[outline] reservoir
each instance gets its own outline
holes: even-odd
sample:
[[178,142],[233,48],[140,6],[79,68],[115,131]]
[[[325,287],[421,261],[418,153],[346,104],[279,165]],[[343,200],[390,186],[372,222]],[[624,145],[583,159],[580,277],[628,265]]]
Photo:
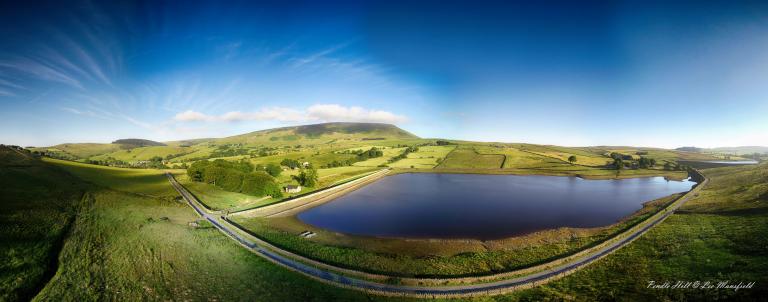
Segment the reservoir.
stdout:
[[690,181],[669,181],[662,177],[654,177],[611,180],[588,180],[575,177],[422,173],[409,173],[388,176],[329,202],[299,213],[297,218],[308,224],[340,233],[384,237],[412,238],[475,239],[487,240],[514,236],[542,230],[563,227],[589,228],[610,225],[642,208],[644,202],[689,190],[697,183]]

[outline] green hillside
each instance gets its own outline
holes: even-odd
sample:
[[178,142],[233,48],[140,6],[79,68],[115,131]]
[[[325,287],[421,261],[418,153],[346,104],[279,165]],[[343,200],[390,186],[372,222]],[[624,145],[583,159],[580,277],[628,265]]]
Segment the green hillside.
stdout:
[[53,275],[57,266],[56,261],[65,236],[73,222],[84,191],[83,186],[80,181],[61,170],[46,164],[22,151],[0,145],[0,301],[30,300]]
[[327,143],[333,141],[374,141],[400,139],[418,139],[418,137],[393,125],[388,124],[370,123],[326,123],[322,124],[305,125],[279,128],[257,131],[240,135],[214,140],[218,143],[237,143],[249,145],[257,144],[272,145],[280,145],[296,143]]

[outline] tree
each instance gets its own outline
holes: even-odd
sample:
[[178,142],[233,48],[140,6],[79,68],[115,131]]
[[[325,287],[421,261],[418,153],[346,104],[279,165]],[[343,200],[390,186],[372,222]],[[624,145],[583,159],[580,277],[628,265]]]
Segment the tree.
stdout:
[[572,164],[573,164],[577,161],[577,157],[575,155],[571,155],[568,159],[568,161]]
[[281,174],[282,170],[280,166],[273,163],[269,163],[266,167],[265,169],[268,174],[274,177],[278,177]]
[[639,161],[638,162],[638,163],[642,169],[648,169],[649,167],[653,167],[653,166],[656,162],[655,160],[647,158],[648,157],[641,156]]
[[282,197],[282,192],[279,187],[274,178],[265,172],[261,171],[257,171],[253,173],[245,175],[242,183],[241,192],[246,194],[258,196],[270,195],[274,198]]
[[319,178],[317,172],[314,168],[311,168],[307,169],[302,169],[302,171],[297,175],[292,177],[298,182],[303,186],[308,187],[314,187],[317,183]]
[[616,170],[620,170],[624,168],[624,163],[622,159],[618,158],[619,159],[615,159],[613,165]]
[[287,159],[287,158],[280,162],[281,165],[286,166],[292,169],[294,169],[300,166],[300,164],[297,160],[291,159]]
[[666,162],[664,165],[664,170],[672,170],[672,164],[670,162]]

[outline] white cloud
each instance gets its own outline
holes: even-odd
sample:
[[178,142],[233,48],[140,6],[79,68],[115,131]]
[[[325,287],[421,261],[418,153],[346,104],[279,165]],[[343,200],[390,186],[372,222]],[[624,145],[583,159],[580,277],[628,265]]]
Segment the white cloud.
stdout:
[[392,113],[387,111],[367,109],[355,106],[347,107],[336,104],[317,104],[302,110],[283,107],[275,107],[263,108],[257,111],[251,112],[232,111],[221,115],[210,115],[195,111],[189,110],[179,113],[174,116],[173,120],[180,122],[226,122],[249,121],[270,121],[293,122],[321,121],[324,122],[368,122],[391,123],[401,123],[407,120],[405,116]]
[[215,117],[203,114],[203,113],[198,112],[190,110],[187,110],[187,111],[176,114],[173,119],[177,121],[182,121],[186,122],[189,121],[211,121],[215,119]]
[[351,107],[347,107],[335,104],[320,104],[311,106],[307,109],[307,113],[310,118],[323,121],[338,121],[361,122],[399,123],[406,121],[406,117],[401,115],[397,115],[387,111],[375,110],[370,110],[360,107],[355,106]]

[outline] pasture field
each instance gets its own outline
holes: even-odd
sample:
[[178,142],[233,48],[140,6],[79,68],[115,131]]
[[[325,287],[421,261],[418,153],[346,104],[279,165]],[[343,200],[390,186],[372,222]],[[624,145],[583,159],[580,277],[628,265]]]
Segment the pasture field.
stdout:
[[331,185],[337,182],[342,181],[348,178],[357,176],[363,174],[382,169],[377,167],[366,167],[348,166],[343,167],[339,167],[322,169],[318,169],[319,182],[321,187]]
[[[155,196],[176,196],[175,190],[167,185],[168,182],[163,170],[149,169],[135,169],[110,167],[95,165],[45,158],[44,161],[48,163],[54,164],[75,176],[81,179],[99,186],[112,188],[119,191],[137,193]],[[182,173],[182,171],[177,170],[176,173]]]
[[613,162],[612,158],[598,154],[583,151],[578,149],[552,146],[536,146],[528,145],[519,150],[547,157],[556,159],[569,164],[568,159],[571,156],[576,156],[577,160],[574,164],[595,167],[602,167]]
[[311,162],[317,169],[334,161],[343,161],[357,157],[353,154],[337,154],[328,149],[324,149],[318,155],[318,151],[302,149],[296,151],[292,151],[274,155],[247,159],[255,165],[259,164],[264,165],[271,163],[278,164],[285,159],[292,159],[301,162]]
[[474,146],[458,146],[446,156],[444,160],[435,168],[440,169],[459,169],[463,168],[484,169],[500,169],[506,157],[502,154],[480,154]]
[[420,146],[418,151],[416,152],[409,153],[406,158],[387,165],[394,168],[410,168],[412,167],[418,169],[431,169],[435,167],[446,158],[446,156],[457,146]]
[[[367,160],[354,163],[353,166],[364,167],[377,167],[383,165],[387,165],[389,160],[394,157],[400,155],[405,149],[404,147],[398,148],[394,148],[384,147],[383,152],[383,156],[374,158],[371,158]],[[351,148],[354,150],[361,150],[365,151],[370,149],[370,146],[365,148]]]
[[52,149],[72,155],[79,159],[83,159],[102,154],[104,154],[118,151],[122,149],[121,145],[115,144],[82,143],[74,143],[72,144],[62,144],[54,146],[47,148],[44,147],[40,148],[33,148],[33,150],[43,151],[47,149]]
[[135,161],[148,160],[154,157],[160,157],[164,159],[169,155],[187,154],[194,151],[194,149],[188,147],[168,146],[148,146],[146,147],[141,147],[129,149],[125,149],[114,152],[91,157],[90,159],[97,160],[105,160],[110,157],[119,160],[130,162]]
[[489,151],[487,147],[479,150],[486,152],[500,153],[505,155],[506,157],[503,168],[508,169],[513,169],[546,168],[561,167],[571,164],[567,164],[561,160],[534,153],[522,151],[520,149],[511,147],[507,148],[494,148]]

